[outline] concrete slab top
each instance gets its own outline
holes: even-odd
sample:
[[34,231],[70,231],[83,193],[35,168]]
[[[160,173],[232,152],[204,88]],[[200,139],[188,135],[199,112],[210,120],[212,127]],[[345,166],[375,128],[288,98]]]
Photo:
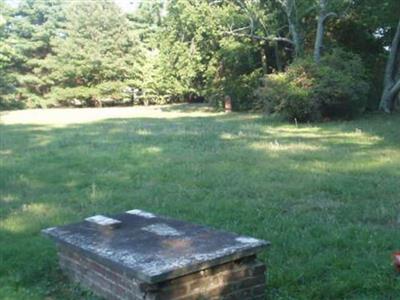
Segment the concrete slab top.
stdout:
[[[43,233],[62,245],[83,253],[107,265],[115,267],[127,274],[149,283],[154,283],[178,277],[230,261],[255,254],[270,243],[250,237],[237,235],[233,233],[216,230],[207,227],[156,215],[140,210],[132,210],[124,213],[108,217],[99,215],[79,223],[44,229]],[[119,224],[118,228],[107,226],[114,221]]]

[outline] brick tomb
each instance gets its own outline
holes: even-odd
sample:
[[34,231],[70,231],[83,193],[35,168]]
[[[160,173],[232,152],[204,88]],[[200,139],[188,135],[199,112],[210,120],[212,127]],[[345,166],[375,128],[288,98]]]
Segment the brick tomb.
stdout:
[[60,266],[70,278],[105,299],[159,300],[202,300],[225,299],[252,300],[265,299],[265,265],[256,260],[256,254],[266,246],[267,242],[253,238],[215,230],[206,227],[155,215],[141,210],[132,210],[124,213],[108,217],[100,215],[88,218],[79,223],[46,229],[42,232],[53,239],[57,244]]

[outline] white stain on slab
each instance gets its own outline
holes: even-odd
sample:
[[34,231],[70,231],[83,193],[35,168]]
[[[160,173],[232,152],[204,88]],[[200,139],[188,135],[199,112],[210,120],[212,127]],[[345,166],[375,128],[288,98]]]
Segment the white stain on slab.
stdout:
[[161,236],[178,236],[182,235],[182,233],[175,229],[171,227],[166,224],[162,223],[157,223],[159,224],[153,224],[142,228],[142,230],[144,230],[149,232],[154,233]]
[[239,237],[235,239],[237,241],[241,243],[247,244],[251,244],[260,242],[259,240],[254,238],[248,237]]
[[133,210],[126,211],[126,213],[139,216],[150,219],[151,218],[155,218],[156,216],[154,214],[137,209],[133,209]]
[[121,224],[121,221],[111,218],[101,215],[94,215],[96,216],[89,217],[85,219],[86,221],[94,223],[98,225],[105,226],[111,226]]

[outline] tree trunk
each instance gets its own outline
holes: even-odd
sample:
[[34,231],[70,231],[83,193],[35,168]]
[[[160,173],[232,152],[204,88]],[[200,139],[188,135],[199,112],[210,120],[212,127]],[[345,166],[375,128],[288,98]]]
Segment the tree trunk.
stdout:
[[276,64],[277,70],[278,72],[282,72],[283,70],[282,62],[281,59],[279,50],[279,46],[278,43],[275,43],[274,47],[274,51]]
[[379,108],[385,112],[390,113],[394,109],[396,97],[400,91],[400,54],[400,19],[397,28],[392,44],[390,51],[389,57],[386,65],[384,77],[384,86]]
[[302,56],[303,54],[302,39],[301,39],[296,20],[292,20],[295,18],[291,15],[289,17],[288,15],[289,23],[289,30],[292,36],[292,38],[295,50],[295,56],[298,57]]
[[317,29],[315,42],[314,49],[314,60],[317,64],[320,62],[321,54],[321,50],[323,46],[324,27],[324,23],[326,16],[326,4],[325,0],[320,0],[319,3],[320,8],[319,13],[317,25]]
[[295,0],[279,0],[282,5],[287,16],[288,22],[289,32],[292,37],[293,45],[294,43],[295,52],[295,56],[298,57],[303,55],[303,42],[299,31],[298,24],[296,7],[296,3]]
[[263,75],[267,75],[268,71],[268,64],[266,50],[266,46],[267,46],[265,42],[263,42],[261,46],[261,60],[263,72]]
[[391,88],[385,89],[382,96],[381,101],[380,107],[384,112],[389,113],[393,111],[395,106],[396,96],[399,94],[400,90],[400,79],[398,79],[398,81]]
[[295,54],[297,57],[302,56],[303,52],[303,50],[299,33],[298,32],[297,27],[294,22],[289,21],[289,29],[291,33],[294,45],[295,50]]

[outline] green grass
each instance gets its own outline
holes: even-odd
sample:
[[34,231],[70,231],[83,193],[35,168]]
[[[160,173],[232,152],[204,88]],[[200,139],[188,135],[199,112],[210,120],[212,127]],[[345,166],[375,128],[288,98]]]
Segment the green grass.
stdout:
[[[60,273],[53,244],[39,234],[42,228],[78,221],[97,213],[113,213],[136,208],[269,240],[273,245],[260,256],[268,265],[268,299],[400,299],[400,277],[395,274],[391,261],[391,253],[400,249],[400,115],[387,116],[373,115],[354,121],[297,126],[250,114],[197,114],[189,110],[174,114],[177,105],[151,116],[154,108],[148,108],[149,115],[75,124],[31,124],[25,119],[23,124],[18,122],[1,124],[0,229],[0,299],[90,299],[91,295],[70,284]],[[44,111],[29,111],[26,115],[39,116]]]

